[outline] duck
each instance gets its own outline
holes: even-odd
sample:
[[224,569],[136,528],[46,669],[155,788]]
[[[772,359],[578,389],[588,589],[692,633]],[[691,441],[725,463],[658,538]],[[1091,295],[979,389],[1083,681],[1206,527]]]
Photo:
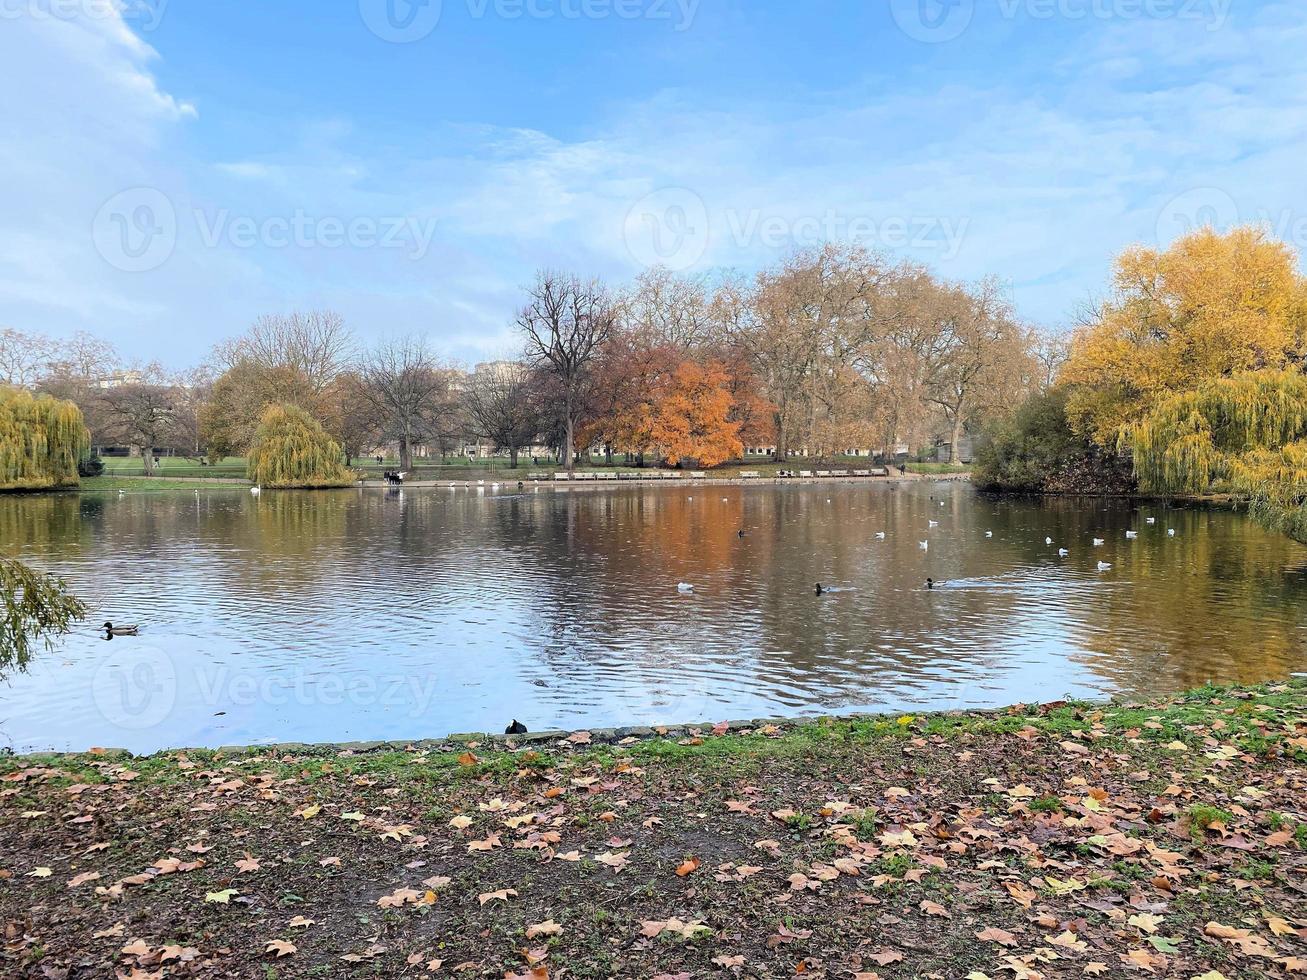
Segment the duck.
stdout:
[[1153,517],[1146,518],[1146,523],[1150,525],[1154,525],[1156,523],[1156,519],[1157,518]]
[[926,581],[926,586],[928,590],[933,590],[935,586],[935,583],[933,579],[928,577]]
[[1174,537],[1176,534],[1176,530],[1173,528],[1168,528],[1167,533],[1168,537]]
[[820,596],[824,594],[827,590],[823,588],[822,583],[816,583],[815,588],[815,595]]
[[938,522],[933,520],[928,520],[928,528],[933,528],[938,526]]
[[989,530],[988,530],[984,532],[984,536],[988,539],[993,537],[993,532]]
[[744,538],[746,535],[746,531],[743,529],[739,529],[737,532],[737,538]]
[[116,626],[110,622],[106,622],[103,627],[108,635],[113,636],[134,636],[138,634],[139,629],[139,625],[120,625]]
[[528,728],[516,719],[513,719],[510,725],[506,727],[504,733],[507,735],[519,735],[528,733]]
[[1097,565],[1097,569],[1100,571],[1104,571],[1108,570],[1112,568],[1112,564],[1098,560]]
[[1046,546],[1051,546],[1053,543],[1053,539],[1050,537],[1046,537],[1045,542]]
[[886,532],[880,531],[881,532],[876,532],[875,537],[879,540],[886,540]]

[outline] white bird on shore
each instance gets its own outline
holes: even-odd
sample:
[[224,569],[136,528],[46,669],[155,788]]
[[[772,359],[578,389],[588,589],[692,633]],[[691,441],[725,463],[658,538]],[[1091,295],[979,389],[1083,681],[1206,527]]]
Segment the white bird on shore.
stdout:
[[928,540],[919,541],[919,548],[924,551],[928,550],[929,544]]
[[993,532],[988,530],[984,532],[984,536],[987,538],[992,538],[993,536]]
[[1053,543],[1053,539],[1050,537],[1046,537],[1045,542],[1046,546],[1051,546]]
[[1138,535],[1138,531],[1126,531],[1125,535],[1127,539],[1137,539]]
[[694,585],[683,582],[678,584],[677,588],[679,593],[692,593],[694,590]]
[[886,540],[886,532],[880,531],[881,532],[876,532],[875,537],[880,540]]
[[1097,562],[1097,569],[1100,571],[1105,571],[1111,569],[1113,565],[1102,561]]
[[1105,539],[1099,538],[1093,538],[1093,545],[1096,547],[1103,546],[1105,543]]
[[1166,531],[1169,537],[1173,537],[1177,534],[1174,528],[1170,528]]
[[1156,522],[1156,518],[1151,517],[1146,518],[1146,523],[1153,526]]
[[933,528],[938,526],[938,521],[928,520],[928,528]]
[[257,485],[250,488],[250,492],[252,495],[257,496],[261,493],[261,487]]
[[1064,548],[1060,548],[1058,552],[1060,557],[1067,557],[1070,553],[1068,549]]

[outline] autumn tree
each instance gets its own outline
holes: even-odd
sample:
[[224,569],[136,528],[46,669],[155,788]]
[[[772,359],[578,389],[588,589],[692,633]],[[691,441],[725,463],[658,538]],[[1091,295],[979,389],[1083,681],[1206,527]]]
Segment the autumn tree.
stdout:
[[342,463],[342,449],[309,413],[295,405],[274,404],[267,407],[261,417],[247,455],[247,477],[257,485],[276,488],[318,488],[348,486],[354,478]]
[[524,338],[527,358],[553,374],[562,400],[562,415],[564,431],[564,459],[569,476],[575,472],[576,430],[581,420],[585,393],[595,361],[616,325],[616,310],[604,287],[596,280],[588,281],[554,272],[541,271],[528,292],[528,301],[518,314],[517,325]]
[[466,380],[462,394],[464,410],[474,433],[480,438],[488,439],[498,450],[508,450],[510,457],[510,467],[516,469],[520,450],[535,439],[541,428],[541,416],[536,397],[536,387],[530,368],[526,365],[512,360],[481,364]]
[[655,408],[652,423],[652,435],[668,463],[675,466],[683,460],[692,460],[705,467],[712,467],[741,455],[744,449],[738,435],[738,424],[730,421],[731,397],[727,388],[728,378],[719,365],[702,366],[687,360],[678,367]]
[[1259,228],[1243,226],[1223,235],[1207,227],[1181,238],[1164,251],[1140,247],[1128,249],[1116,261],[1112,294],[1094,313],[1092,322],[1077,332],[1061,379],[1073,387],[1067,411],[1073,427],[1105,446],[1114,445],[1120,433],[1140,421],[1163,399],[1196,389],[1208,381],[1242,371],[1280,368],[1302,357],[1307,326],[1307,289],[1292,250]]
[[1235,491],[1250,498],[1252,515],[1268,526],[1307,543],[1307,377],[1296,367],[1290,369],[1251,371],[1207,380],[1194,389],[1163,398],[1138,422],[1122,430],[1122,441],[1131,447],[1142,490],[1157,493],[1205,493],[1216,480],[1227,480]]
[[73,403],[7,386],[0,386],[0,490],[35,490],[78,485],[78,463],[89,447],[89,438],[80,409]]

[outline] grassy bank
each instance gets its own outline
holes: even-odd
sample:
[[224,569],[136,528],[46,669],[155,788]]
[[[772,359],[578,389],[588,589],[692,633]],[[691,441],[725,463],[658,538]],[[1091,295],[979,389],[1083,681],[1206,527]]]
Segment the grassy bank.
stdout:
[[178,479],[165,477],[145,478],[141,477],[101,476],[81,478],[79,489],[84,492],[109,491],[149,491],[191,489],[243,489],[248,486],[248,482],[235,482],[231,480]]
[[174,753],[139,759],[88,756],[0,760],[0,904],[7,927],[0,976],[122,976],[819,977],[1289,976],[1307,969],[1307,687],[1279,684],[1243,690],[1205,689],[1170,701],[1136,706],[1063,703],[984,714],[909,716],[729,730],[726,726],[601,746],[584,734],[503,750],[484,738],[434,749],[361,753]]

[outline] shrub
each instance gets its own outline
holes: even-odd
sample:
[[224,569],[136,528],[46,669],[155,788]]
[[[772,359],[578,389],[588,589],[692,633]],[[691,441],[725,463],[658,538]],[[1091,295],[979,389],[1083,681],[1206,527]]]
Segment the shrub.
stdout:
[[1136,489],[1129,458],[1102,450],[1088,439],[1073,432],[1066,419],[1067,390],[1056,388],[1029,397],[1010,418],[994,426],[978,450],[972,480],[982,489],[1010,492],[1047,493],[1127,493]]
[[305,411],[291,404],[272,404],[263,411],[247,457],[247,476],[258,485],[273,488],[319,488],[348,486],[354,479],[354,474],[343,465],[341,447],[328,436],[322,426]]
[[103,460],[97,456],[93,455],[80,460],[78,464],[78,473],[80,477],[97,477],[103,474],[104,468]]

